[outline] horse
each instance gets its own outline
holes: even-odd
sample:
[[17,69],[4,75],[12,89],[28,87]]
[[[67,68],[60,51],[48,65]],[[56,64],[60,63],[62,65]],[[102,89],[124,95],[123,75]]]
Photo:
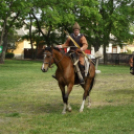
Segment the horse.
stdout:
[[[64,53],[59,50],[59,48],[53,47],[46,47],[44,50],[44,57],[43,64],[41,68],[41,69],[43,72],[47,72],[50,67],[51,69],[52,64],[56,64],[57,68],[56,73],[56,78],[58,82],[58,84],[61,90],[62,96],[63,101],[64,105],[62,113],[65,114],[67,110],[68,111],[71,112],[72,110],[71,106],[69,105],[68,100],[69,95],[72,90],[73,86],[73,85],[77,84],[75,82],[76,77],[73,63],[70,57]],[[89,95],[93,86],[94,82],[95,74],[95,67],[93,62],[90,62],[89,71],[88,75],[85,78],[85,84],[80,86],[84,89],[83,100],[79,111],[83,113],[85,101],[88,95],[88,107],[92,106],[91,105]],[[67,86],[67,92],[65,92],[65,86]]]

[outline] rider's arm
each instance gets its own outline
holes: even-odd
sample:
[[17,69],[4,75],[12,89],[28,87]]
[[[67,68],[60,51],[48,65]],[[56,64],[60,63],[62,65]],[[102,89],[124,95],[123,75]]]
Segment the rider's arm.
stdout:
[[70,40],[69,37],[63,45],[62,43],[62,47],[70,46],[69,45]]
[[83,52],[84,51],[88,48],[88,44],[86,39],[85,36],[82,36],[80,40],[81,44],[82,44],[84,45],[80,48]]
[[68,38],[65,43],[61,45],[57,45],[57,47],[62,48],[67,47],[65,46],[69,46],[70,39]]

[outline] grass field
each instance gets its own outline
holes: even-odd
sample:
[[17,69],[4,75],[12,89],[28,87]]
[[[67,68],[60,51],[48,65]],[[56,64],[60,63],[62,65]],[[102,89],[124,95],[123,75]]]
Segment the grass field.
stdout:
[[85,104],[85,108],[83,113],[79,113],[80,105],[82,101],[83,89],[79,86],[74,86],[69,98],[69,101],[72,107],[72,112],[64,115],[61,114],[63,107],[61,93],[56,80],[52,79],[51,75],[54,74],[56,68],[52,68],[46,73],[42,73],[40,69],[43,62],[35,61],[28,61],[6,60],[5,64],[0,65],[0,134],[134,134],[134,76],[130,75],[128,66],[104,66],[102,65],[98,67],[101,71],[101,74],[97,74],[94,87],[91,93],[92,106],[89,110],[87,107],[87,103]]

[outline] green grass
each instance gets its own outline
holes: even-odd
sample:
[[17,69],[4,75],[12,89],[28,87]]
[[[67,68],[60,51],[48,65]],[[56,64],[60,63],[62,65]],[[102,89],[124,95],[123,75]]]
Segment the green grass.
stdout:
[[130,75],[128,66],[113,66],[109,65],[107,66],[101,65],[97,68],[101,70],[101,74],[97,74],[94,87],[91,93],[92,106],[89,110],[87,107],[87,103],[86,101],[84,112],[79,114],[80,105],[82,101],[83,89],[79,86],[74,86],[74,87],[69,97],[69,101],[72,107],[72,112],[65,115],[61,114],[63,108],[63,104],[60,90],[57,84],[57,80],[52,79],[51,75],[55,73],[55,67],[51,69],[46,73],[42,73],[40,69],[43,62],[35,61],[28,61],[10,60],[6,60],[5,64],[0,65],[0,134],[82,134],[133,134],[134,132],[134,76]]

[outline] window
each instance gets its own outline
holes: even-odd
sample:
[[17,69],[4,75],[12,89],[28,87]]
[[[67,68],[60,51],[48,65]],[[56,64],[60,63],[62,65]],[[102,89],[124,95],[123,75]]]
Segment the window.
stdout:
[[112,53],[117,53],[117,47],[112,47]]

